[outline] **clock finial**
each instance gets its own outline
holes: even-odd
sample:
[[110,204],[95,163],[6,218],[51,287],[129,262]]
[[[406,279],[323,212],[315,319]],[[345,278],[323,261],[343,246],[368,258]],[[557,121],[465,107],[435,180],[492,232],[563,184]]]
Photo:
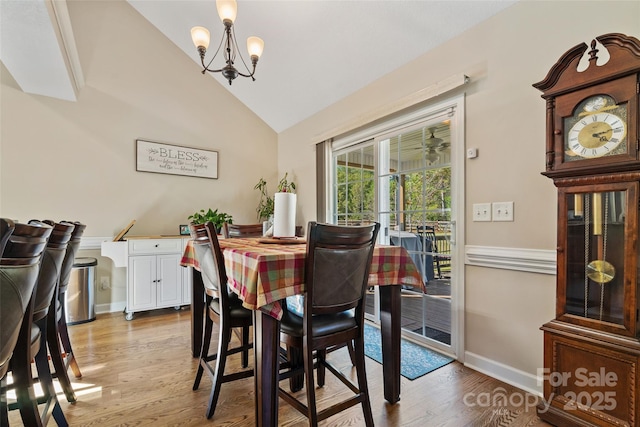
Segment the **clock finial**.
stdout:
[[596,49],[596,41],[594,38],[591,43],[591,49],[588,53],[590,57],[589,56],[589,61],[597,61],[598,57],[597,58],[598,49]]

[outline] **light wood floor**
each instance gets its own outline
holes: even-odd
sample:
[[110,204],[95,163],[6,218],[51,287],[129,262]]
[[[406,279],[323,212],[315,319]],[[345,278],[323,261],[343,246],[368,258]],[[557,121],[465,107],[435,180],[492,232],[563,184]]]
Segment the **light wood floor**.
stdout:
[[[254,426],[253,378],[223,384],[216,414],[208,421],[204,414],[211,384],[206,375],[198,391],[191,390],[197,363],[190,355],[190,311],[186,309],[179,311],[169,309],[136,314],[133,321],[127,322],[122,314],[99,315],[96,321],[70,327],[72,341],[83,376],[74,383],[79,402],[70,405],[61,397],[63,410],[71,426]],[[382,368],[374,361],[367,359],[367,369],[375,426],[455,427],[475,426],[547,426],[535,416],[534,397],[503,383],[478,373],[455,362],[413,381],[402,378],[401,401],[393,406],[385,402],[382,393]],[[324,421],[323,426],[363,426],[362,410],[359,406]],[[278,419],[281,426],[307,426],[307,420],[281,400]],[[344,396],[343,386],[327,374],[327,385],[316,394],[321,405]],[[353,370],[345,349],[331,353],[331,360],[345,371]],[[22,426],[18,411],[10,411],[10,426]],[[229,368],[234,370],[237,366],[235,355]]]

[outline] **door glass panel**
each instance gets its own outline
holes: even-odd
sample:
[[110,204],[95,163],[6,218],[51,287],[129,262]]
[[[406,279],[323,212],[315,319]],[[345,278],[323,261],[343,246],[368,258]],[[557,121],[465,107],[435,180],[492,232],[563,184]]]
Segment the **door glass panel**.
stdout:
[[451,263],[450,246],[451,194],[450,131],[448,121],[421,126],[396,134],[380,141],[379,194],[380,201],[379,210],[385,244],[397,245],[405,248],[422,274],[427,290],[424,294],[421,289],[405,286],[402,290],[402,326],[405,331],[426,339],[432,339],[445,344],[451,344]]
[[346,153],[334,156],[334,219],[334,223],[342,225],[356,225],[369,223],[375,221],[375,213],[374,162],[373,147],[370,142],[368,146],[359,146]]
[[566,261],[567,281],[565,313],[573,315],[621,325],[624,324],[623,310],[624,304],[624,271],[626,191],[610,191],[593,193],[575,193],[567,194],[566,204],[567,208],[566,216],[567,226]]

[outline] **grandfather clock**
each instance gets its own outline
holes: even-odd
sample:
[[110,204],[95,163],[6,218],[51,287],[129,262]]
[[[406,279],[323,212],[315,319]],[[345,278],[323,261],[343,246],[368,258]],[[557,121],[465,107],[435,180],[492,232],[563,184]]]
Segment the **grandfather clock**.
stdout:
[[640,426],[640,250],[638,243],[640,199],[639,112],[640,40],[616,32],[597,37],[589,45],[582,43],[567,51],[550,70],[544,80],[533,85],[546,101],[546,170],[543,174],[552,179],[558,191],[556,317],[541,328],[544,332],[544,399],[538,407],[538,417],[556,426]]

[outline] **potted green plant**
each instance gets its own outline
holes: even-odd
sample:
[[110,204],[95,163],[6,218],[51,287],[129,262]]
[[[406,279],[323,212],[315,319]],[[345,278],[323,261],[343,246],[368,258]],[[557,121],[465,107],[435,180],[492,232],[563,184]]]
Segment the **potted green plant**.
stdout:
[[204,224],[207,222],[212,222],[216,228],[217,233],[220,233],[222,227],[225,222],[231,224],[233,223],[232,216],[226,213],[222,212],[218,212],[218,209],[214,210],[210,208],[206,211],[202,209],[189,216],[188,218],[190,222],[197,225]]
[[293,193],[296,188],[296,186],[294,182],[293,181],[289,182],[287,178],[289,173],[285,173],[284,177],[282,177],[278,184],[278,192],[289,193]]
[[260,191],[260,199],[258,205],[256,209],[257,215],[258,220],[267,221],[272,217],[274,210],[274,202],[273,198],[268,195],[267,188],[267,182],[262,178],[260,178],[259,182],[255,185],[254,189]]
[[[270,220],[274,213],[274,198],[268,195],[267,182],[261,177],[259,181],[254,187],[254,189],[260,191],[260,199],[256,211],[258,220]],[[280,180],[277,187],[278,192],[290,193],[294,193],[296,186],[294,182],[288,182],[288,173],[286,173]]]

